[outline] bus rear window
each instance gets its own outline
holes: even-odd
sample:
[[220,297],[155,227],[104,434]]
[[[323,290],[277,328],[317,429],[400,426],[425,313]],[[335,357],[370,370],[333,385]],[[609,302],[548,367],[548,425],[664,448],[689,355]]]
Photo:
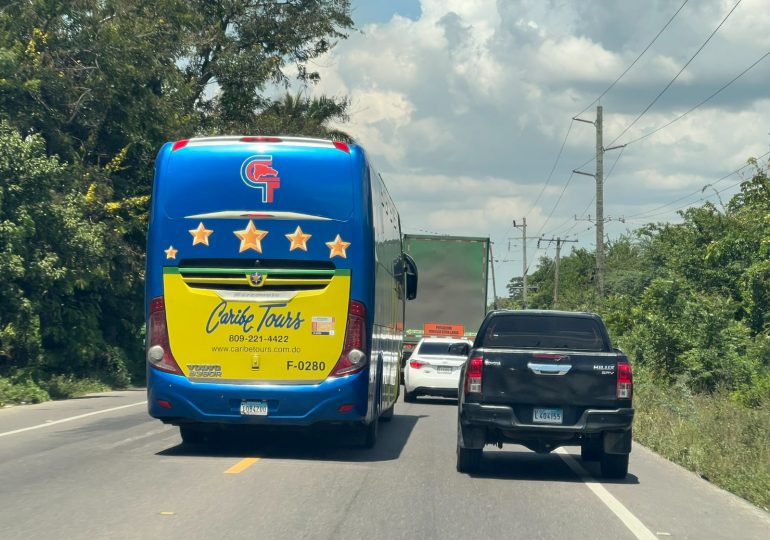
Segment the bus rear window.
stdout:
[[483,341],[481,346],[487,348],[508,348],[591,351],[597,352],[609,350],[598,323],[593,319],[577,317],[549,316],[528,316],[512,315],[493,318],[482,337]]

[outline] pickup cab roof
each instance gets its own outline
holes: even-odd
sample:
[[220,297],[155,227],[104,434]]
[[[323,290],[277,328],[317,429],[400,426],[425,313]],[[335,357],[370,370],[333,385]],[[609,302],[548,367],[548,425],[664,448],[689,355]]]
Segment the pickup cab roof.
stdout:
[[560,350],[567,349],[608,352],[613,350],[612,344],[603,322],[597,314],[586,312],[576,312],[552,310],[497,310],[489,313],[482,324],[474,343],[474,348],[490,348],[547,349]]

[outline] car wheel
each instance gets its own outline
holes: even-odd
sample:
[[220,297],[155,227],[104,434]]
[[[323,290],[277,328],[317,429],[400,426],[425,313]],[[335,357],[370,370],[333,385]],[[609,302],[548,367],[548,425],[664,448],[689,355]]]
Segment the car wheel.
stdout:
[[600,460],[600,468],[602,476],[606,478],[611,478],[620,479],[625,478],[628,472],[629,458],[629,454],[610,454],[602,453]]
[[602,443],[602,439],[586,439],[581,445],[581,457],[582,461],[599,461],[603,452]]
[[179,428],[181,437],[184,444],[200,444],[206,441],[206,433],[199,428],[195,426],[191,425],[180,425]]
[[416,402],[417,395],[416,391],[408,392],[405,387],[404,396],[404,402],[408,403],[412,403]]
[[480,467],[482,459],[483,449],[472,449],[460,447],[458,443],[457,450],[457,459],[456,468],[458,472],[465,473],[472,473],[478,471]]

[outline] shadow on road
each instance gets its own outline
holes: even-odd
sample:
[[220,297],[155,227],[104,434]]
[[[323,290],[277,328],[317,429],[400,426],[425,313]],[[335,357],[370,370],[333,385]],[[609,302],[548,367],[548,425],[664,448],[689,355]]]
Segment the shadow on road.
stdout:
[[362,447],[363,435],[349,428],[339,427],[315,427],[304,429],[253,426],[212,433],[205,443],[193,445],[181,443],[157,453],[161,456],[242,457],[257,457],[275,459],[357,462],[361,463],[387,461],[398,459],[417,422],[426,416],[396,414],[390,422],[380,422],[378,442],[374,448],[366,449]]
[[542,481],[581,482],[592,478],[605,484],[639,484],[638,478],[630,473],[625,479],[606,479],[601,477],[598,462],[584,462],[576,457],[577,463],[591,475],[583,477],[577,475],[564,461],[559,455],[553,453],[547,454],[539,454],[529,451],[485,450],[480,471],[471,475],[475,478],[489,478],[534,481]]

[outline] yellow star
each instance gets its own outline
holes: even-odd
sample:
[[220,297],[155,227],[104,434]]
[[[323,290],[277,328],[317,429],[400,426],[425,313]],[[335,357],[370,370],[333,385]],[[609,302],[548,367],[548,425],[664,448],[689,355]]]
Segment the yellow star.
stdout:
[[346,259],[346,249],[352,244],[349,242],[344,242],[338,233],[334,241],[326,242],[325,245],[330,248],[330,253],[329,257],[332,258],[335,256],[339,256]]
[[170,245],[168,249],[164,250],[167,259],[175,259],[177,254],[178,250],[173,247],[173,245]]
[[209,237],[214,231],[205,228],[204,224],[201,221],[196,229],[189,230],[189,232],[193,237],[193,246],[199,244],[203,244],[209,247]]
[[312,235],[304,233],[303,232],[300,226],[298,226],[294,233],[286,234],[286,238],[290,240],[291,244],[290,247],[290,251],[297,249],[307,251],[307,242],[311,237]]
[[243,230],[233,232],[241,241],[239,251],[240,253],[249,249],[253,249],[262,254],[261,240],[269,233],[266,231],[258,230],[256,228],[250,219],[247,227]]

